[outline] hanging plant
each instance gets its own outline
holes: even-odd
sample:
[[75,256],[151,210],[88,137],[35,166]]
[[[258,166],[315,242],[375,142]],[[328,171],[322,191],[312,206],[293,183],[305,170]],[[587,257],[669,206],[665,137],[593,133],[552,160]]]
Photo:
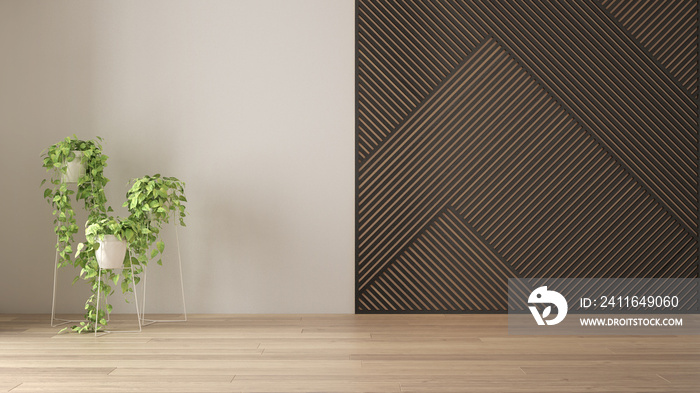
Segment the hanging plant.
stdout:
[[[140,274],[149,261],[158,257],[157,263],[162,265],[162,255],[166,246],[159,235],[164,224],[169,224],[171,217],[177,220],[177,224],[185,226],[184,219],[186,215],[184,189],[185,184],[175,177],[165,177],[158,174],[132,180],[132,185],[126,196],[125,206],[131,214],[125,219],[109,217],[105,214],[94,214],[88,221],[86,229],[86,242],[79,244],[76,256],[76,265],[81,267],[80,275],[74,281],[81,277],[89,282],[92,293],[85,303],[85,321],[71,328],[78,333],[99,331],[105,328],[108,313],[113,309],[106,301],[108,295],[114,292],[113,286],[120,285],[123,293],[131,292],[132,273],[135,284],[140,282]],[[100,284],[99,264],[95,253],[100,253],[100,242],[110,235],[128,242],[128,248],[134,255],[125,255],[121,273],[111,269],[103,269]],[[98,310],[97,303],[98,296],[105,299],[105,306]]]
[[[122,205],[128,208],[131,220],[141,228],[141,233],[132,244],[132,248],[141,264],[146,265],[150,260],[158,257],[157,264],[162,265],[162,256],[165,246],[159,235],[163,225],[170,222],[171,217],[177,220],[176,224],[185,226],[186,209],[184,204],[187,200],[184,194],[185,183],[174,177],[165,177],[157,174],[152,176],[146,176],[131,180],[132,185],[126,195],[126,202]],[[149,252],[155,242],[156,247]]]
[[[83,201],[85,209],[91,215],[105,214],[113,209],[106,207],[106,198],[104,192],[104,187],[109,181],[104,175],[104,170],[108,157],[102,153],[102,138],[98,137],[94,140],[80,140],[74,135],[51,146],[42,153],[43,166],[51,176],[41,182],[42,186],[48,182],[49,186],[44,190],[44,197],[53,208],[54,222],[54,230],[57,235],[58,262],[60,267],[71,263],[72,245],[78,228],[72,203],[74,195],[75,201]],[[68,187],[71,177],[77,177],[77,191],[72,190]]]
[[[100,331],[105,328],[107,321],[107,316],[112,310],[112,306],[107,302],[108,296],[114,292],[113,286],[121,285],[122,293],[134,292],[130,285],[132,281],[132,272],[134,282],[138,283],[140,279],[138,275],[142,270],[138,259],[130,257],[128,252],[123,253],[123,268],[118,270],[114,269],[103,268],[100,275],[100,265],[97,256],[102,251],[100,247],[105,247],[105,239],[114,236],[116,240],[125,242],[124,248],[130,247],[130,244],[136,243],[142,228],[129,218],[125,219],[116,218],[103,215],[93,215],[86,224],[86,242],[78,244],[75,258],[77,266],[82,266],[79,275],[74,282],[82,277],[89,283],[92,293],[85,303],[85,309],[84,320],[71,329],[79,333]],[[97,310],[97,302],[98,296],[104,300],[100,301],[105,306]]]
[[[130,282],[140,282],[139,275],[149,261],[164,253],[165,245],[159,236],[163,225],[170,222],[171,217],[177,220],[176,224],[184,226],[185,208],[184,183],[173,177],[163,177],[158,174],[133,180],[124,205],[131,214],[125,219],[111,217],[106,214],[113,211],[107,204],[104,188],[109,181],[103,174],[108,157],[102,153],[101,139],[83,141],[73,135],[51,146],[42,153],[43,166],[50,175],[42,184],[50,184],[44,191],[44,196],[54,209],[54,228],[57,238],[58,266],[72,264],[81,270],[72,283],[82,278],[87,280],[92,292],[85,304],[85,320],[71,329],[77,332],[96,332],[104,329],[113,306],[107,303],[107,297],[114,292],[113,286],[121,285],[122,293],[133,292]],[[78,231],[72,201],[83,201],[88,217],[86,225],[86,241],[78,245],[74,259],[71,258],[74,236]],[[96,253],[104,252],[114,244],[105,240],[114,236],[114,242],[123,254],[123,264],[118,268],[100,267]],[[104,297],[104,307],[98,310],[98,299]],[[77,184],[75,191],[69,186],[70,182]],[[163,264],[160,257],[156,263]],[[131,253],[126,253],[127,246]]]

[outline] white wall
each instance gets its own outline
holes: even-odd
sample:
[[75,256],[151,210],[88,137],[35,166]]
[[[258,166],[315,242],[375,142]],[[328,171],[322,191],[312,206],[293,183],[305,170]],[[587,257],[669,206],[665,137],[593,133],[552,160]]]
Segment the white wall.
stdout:
[[[0,161],[4,174],[0,203],[3,221],[0,231],[0,313],[45,313],[50,311],[54,249],[51,209],[43,199],[39,184],[44,175],[39,156],[42,149],[73,133],[84,139],[102,135],[108,161],[108,197],[120,216],[128,179],[156,172],[181,178],[187,183],[189,217],[187,228],[180,231],[188,312],[206,313],[353,313],[354,293],[354,4],[353,0],[233,1],[12,1],[0,0],[0,129],[2,137]],[[167,298],[156,294],[179,294],[173,260],[167,260],[165,268],[152,268],[149,283],[149,311],[177,311],[179,298]],[[70,287],[71,271],[64,271],[59,278],[59,311],[81,312],[84,295],[80,288]]]

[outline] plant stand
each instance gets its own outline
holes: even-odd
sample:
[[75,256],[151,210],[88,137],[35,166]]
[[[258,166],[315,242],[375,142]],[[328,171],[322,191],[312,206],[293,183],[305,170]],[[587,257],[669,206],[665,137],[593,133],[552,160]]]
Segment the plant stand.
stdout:
[[146,300],[147,276],[148,266],[144,267],[143,284],[143,298],[141,320],[141,325],[146,326],[156,323],[185,322],[187,321],[187,315],[185,298],[183,274],[178,229],[178,225],[173,216],[173,225],[175,230],[177,250],[181,291],[182,296],[183,318],[181,319],[162,320],[150,319],[145,319]]
[[[133,266],[130,265],[129,268],[131,270],[132,286],[133,291],[134,295],[134,302],[136,309],[136,313],[138,325],[138,330],[117,330],[119,331],[106,330],[102,332],[99,332],[95,329],[95,337],[97,337],[112,333],[120,332],[121,333],[140,333],[142,330],[142,316],[139,311],[138,301],[137,296],[135,279],[134,277]],[[103,269],[100,267],[98,270],[98,283],[97,300],[95,314],[95,327],[97,326],[98,319],[99,315],[100,295],[101,291],[101,274]],[[127,269],[123,266],[116,269]],[[132,256],[129,249],[130,260]]]
[[[53,285],[52,310],[51,315],[51,327],[55,327],[71,323],[78,323],[82,320],[72,320],[57,318],[55,316],[56,291],[57,285],[58,260],[59,253],[56,249],[54,266]],[[57,244],[58,242],[58,235],[57,237]]]
[[[78,323],[83,320],[71,320],[59,318],[55,318],[55,310],[56,296],[57,280],[58,266],[59,252],[60,251],[56,250],[55,255],[54,271],[53,280],[52,302],[51,323],[50,321],[51,327],[55,327],[71,323]],[[77,181],[75,182],[67,182],[67,184],[75,184],[77,188]],[[56,243],[58,244],[58,234]]]

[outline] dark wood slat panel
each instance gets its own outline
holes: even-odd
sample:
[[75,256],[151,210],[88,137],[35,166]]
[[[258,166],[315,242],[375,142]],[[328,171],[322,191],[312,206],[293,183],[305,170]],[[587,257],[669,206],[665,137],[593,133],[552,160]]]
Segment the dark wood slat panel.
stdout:
[[[358,133],[365,140],[358,156],[359,164],[364,161],[406,117],[407,113],[413,111],[444,78],[473,50],[477,43],[483,40],[484,36],[474,31],[464,34],[462,25],[456,24],[438,6],[420,1],[406,1],[398,2],[382,0],[358,3],[358,50],[362,53],[358,60],[363,70],[357,75],[362,77],[362,82],[358,84],[358,91],[365,97],[371,97],[370,86],[374,87],[375,95],[383,96],[381,100],[365,101],[359,112],[366,117],[366,127],[358,128]],[[367,135],[376,125],[383,133],[374,133],[371,138]],[[386,86],[385,91],[378,91],[380,86]],[[367,112],[373,112],[376,116],[367,116]]]
[[357,312],[505,312],[507,277],[698,277],[698,72],[698,1],[627,2],[616,0],[584,1],[410,0],[401,2],[358,0]]
[[[681,1],[656,0],[649,2],[631,2],[624,0],[610,0],[600,2],[606,10],[621,26],[627,30],[632,38],[642,47],[685,89],[697,99],[698,81],[698,61],[697,38],[698,14],[697,1]],[[623,6],[630,6],[632,13]]]

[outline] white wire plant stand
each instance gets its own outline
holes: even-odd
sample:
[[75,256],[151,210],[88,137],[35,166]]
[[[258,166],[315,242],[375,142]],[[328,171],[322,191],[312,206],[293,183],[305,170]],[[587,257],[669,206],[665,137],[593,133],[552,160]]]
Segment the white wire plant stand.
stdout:
[[[98,286],[95,316],[95,337],[99,337],[111,333],[142,333],[142,315],[139,311],[138,299],[137,294],[133,265],[129,264],[128,270],[129,268],[131,271],[131,282],[134,295],[134,302],[136,309],[136,314],[138,326],[138,330],[110,330],[98,331],[97,326],[98,326],[99,310],[100,303],[101,283],[102,285],[101,276],[103,270],[123,270],[128,268],[124,266],[119,268],[103,269],[101,266],[98,270]],[[132,258],[132,254],[130,248],[128,251],[130,261]],[[107,321],[110,321],[109,315],[111,314],[107,310]],[[106,305],[106,298],[105,303]]]
[[[72,323],[79,323],[84,320],[75,320],[60,318],[56,318],[56,302],[57,280],[59,264],[59,252],[57,247],[55,251],[55,256],[53,278],[52,305],[51,319],[50,323],[51,327],[56,327]],[[75,185],[77,188],[77,181],[66,181],[65,184],[68,185]],[[56,240],[57,246],[59,242],[59,236],[57,233]],[[58,210],[57,214],[61,214],[63,212]]]
[[[188,322],[187,314],[182,264],[181,252],[178,228],[178,223],[173,213],[173,224],[175,232],[177,253],[178,267],[182,304],[182,311],[181,318],[175,319],[158,319],[146,318],[146,297],[148,270],[147,266],[144,266],[142,306],[139,313],[136,285],[133,272],[133,267],[130,267],[132,271],[132,285],[137,312],[137,317],[139,325],[139,330],[123,331],[118,332],[141,332],[143,327],[156,323],[167,323]],[[85,321],[82,319],[77,320],[61,318],[56,317],[57,282],[58,278],[59,260],[59,252],[57,248],[55,254],[53,278],[52,303],[50,326],[55,327],[73,323],[79,323]],[[101,335],[117,331],[103,331]],[[98,293],[98,305],[97,310],[99,310],[99,290]],[[108,312],[107,322],[111,321]],[[66,184],[77,184],[77,182],[69,182]],[[101,275],[102,270],[100,267],[99,274]],[[97,330],[94,334],[98,335]],[[131,250],[129,252],[131,256]]]
[[[56,249],[54,266],[53,283],[53,290],[51,318],[51,327],[56,327],[72,323],[78,323],[83,320],[73,320],[61,318],[56,318],[56,299],[57,281],[59,253]],[[57,236],[57,244],[58,242],[58,234]]]
[[[139,333],[143,326],[147,326],[156,323],[165,323],[188,322],[187,314],[181,253],[177,223],[173,222],[175,232],[177,253],[178,269],[181,293],[182,305],[182,311],[181,318],[175,319],[158,319],[146,318],[146,304],[148,268],[144,267],[142,304],[139,312],[138,303],[137,306],[137,314],[139,321]],[[56,327],[72,323],[79,323],[85,320],[77,320],[61,318],[56,317],[56,303],[57,283],[59,254],[57,249],[55,253],[53,280],[52,303],[51,319],[50,327]],[[133,267],[131,267],[132,271],[132,284],[134,291],[135,302],[137,302],[136,295],[136,286],[133,273]],[[99,293],[98,295],[98,303],[99,301]]]
[[173,221],[172,221],[175,233],[177,253],[178,267],[182,304],[182,310],[181,318],[175,319],[156,319],[146,318],[146,296],[148,272],[148,268],[146,265],[143,270],[143,288],[141,322],[142,326],[148,326],[155,323],[168,323],[187,322],[187,315],[185,294],[181,254],[178,227],[175,215],[173,215]]

